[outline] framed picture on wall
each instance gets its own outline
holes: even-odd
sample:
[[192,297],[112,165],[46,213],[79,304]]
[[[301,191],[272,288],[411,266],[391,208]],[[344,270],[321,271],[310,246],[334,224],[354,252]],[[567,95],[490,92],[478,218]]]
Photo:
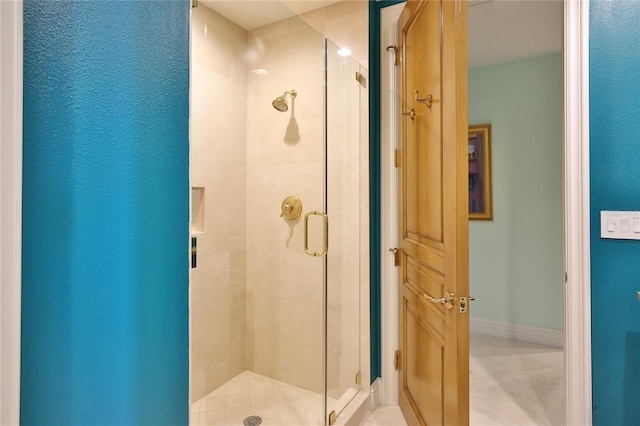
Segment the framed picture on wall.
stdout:
[[491,128],[491,124],[469,125],[468,134],[469,189],[469,220],[492,220],[491,173],[490,142]]

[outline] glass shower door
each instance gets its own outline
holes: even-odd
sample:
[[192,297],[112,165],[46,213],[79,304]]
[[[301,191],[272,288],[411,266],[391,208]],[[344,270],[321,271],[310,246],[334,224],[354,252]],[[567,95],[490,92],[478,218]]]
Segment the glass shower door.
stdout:
[[[266,392],[253,391],[250,403],[260,411],[265,424],[275,415],[274,423],[309,425],[324,424],[324,303],[325,257],[319,256],[326,248],[324,218],[325,209],[324,84],[325,71],[324,54],[324,37],[296,15],[249,31],[247,41],[247,181],[247,251],[248,345],[251,371],[269,378],[271,385]],[[262,405],[266,401],[275,401],[275,411]]]
[[361,101],[362,88],[366,86],[366,77],[358,63],[332,42],[327,40],[326,120],[327,168],[327,211],[331,224],[329,234],[330,247],[327,257],[327,283],[326,308],[327,312],[326,355],[327,402],[329,421],[337,417],[358,392],[362,378],[360,366],[361,355],[360,351],[361,255],[361,216],[367,212],[362,210],[360,185],[363,162],[361,152],[361,118],[363,105]]

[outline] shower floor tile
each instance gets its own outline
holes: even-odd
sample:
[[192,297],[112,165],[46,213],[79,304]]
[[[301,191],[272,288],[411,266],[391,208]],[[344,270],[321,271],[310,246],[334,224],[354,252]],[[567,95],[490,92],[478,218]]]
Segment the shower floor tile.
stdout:
[[[262,420],[261,426],[277,425],[282,426],[314,426],[323,424],[322,394],[318,394],[249,371],[245,371],[199,400],[193,403],[191,407],[191,424],[195,426],[205,425],[238,426],[243,426],[244,419],[250,416],[260,416]],[[329,398],[328,402],[331,407],[336,401]]]

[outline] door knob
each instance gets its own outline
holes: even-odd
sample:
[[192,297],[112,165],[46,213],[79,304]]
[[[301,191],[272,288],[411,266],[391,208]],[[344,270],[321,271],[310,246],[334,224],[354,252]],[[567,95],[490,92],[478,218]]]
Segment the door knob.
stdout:
[[424,294],[423,292],[423,297],[429,301],[435,304],[439,304],[446,305],[448,309],[452,309],[454,305],[455,301],[455,298],[453,293],[446,293],[444,297],[440,298],[435,298],[425,292]]

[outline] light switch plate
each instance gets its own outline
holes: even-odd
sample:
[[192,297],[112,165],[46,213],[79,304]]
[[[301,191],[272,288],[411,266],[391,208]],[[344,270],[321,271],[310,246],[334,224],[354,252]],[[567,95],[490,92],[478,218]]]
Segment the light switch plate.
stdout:
[[601,238],[614,239],[623,239],[640,240],[640,212],[636,211],[601,211]]

